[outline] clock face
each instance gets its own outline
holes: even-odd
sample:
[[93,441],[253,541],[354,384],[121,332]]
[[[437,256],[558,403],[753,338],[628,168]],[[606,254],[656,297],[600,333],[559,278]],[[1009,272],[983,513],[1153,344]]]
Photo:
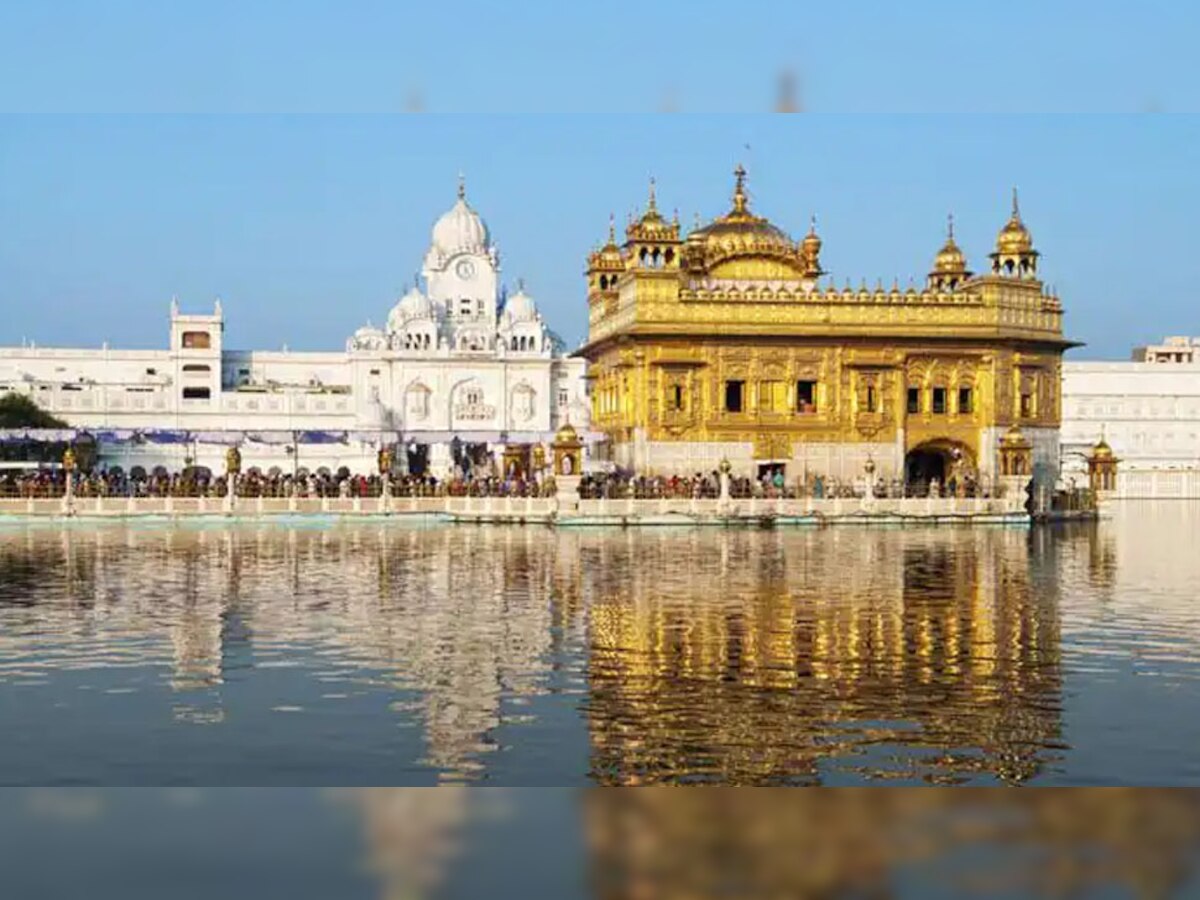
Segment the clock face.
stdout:
[[475,267],[472,261],[464,259],[458,262],[456,266],[456,274],[462,279],[467,280],[473,277],[475,273]]

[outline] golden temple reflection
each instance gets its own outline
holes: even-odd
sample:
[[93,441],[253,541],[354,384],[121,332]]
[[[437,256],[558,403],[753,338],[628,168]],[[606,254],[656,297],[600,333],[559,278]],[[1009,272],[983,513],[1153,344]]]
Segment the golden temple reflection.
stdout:
[[1200,848],[1200,794],[1193,790],[1048,789],[1030,793],[977,790],[919,791],[885,788],[799,793],[779,790],[639,791],[617,789],[587,791],[581,799],[592,893],[603,900],[634,897],[683,898],[883,897],[895,894],[898,879],[907,886],[903,896],[1092,896],[1097,889],[1145,899],[1172,896],[1194,882]]
[[[854,532],[842,540],[824,533],[728,534],[736,565],[719,556],[713,565],[686,550],[690,535],[639,534],[626,542],[633,559],[604,561],[630,574],[627,582],[612,587],[598,569],[585,571],[591,640],[589,721],[592,731],[594,778],[609,785],[714,780],[727,784],[823,783],[822,762],[859,744],[860,774],[869,777],[920,777],[940,784],[987,773],[1004,781],[1024,782],[1038,773],[1061,740],[1058,710],[1061,704],[1056,597],[1030,592],[1028,550],[1024,534]],[[896,769],[870,747],[927,750],[933,755]],[[902,566],[876,566],[884,544],[901,547]],[[605,552],[623,544],[607,536]]]

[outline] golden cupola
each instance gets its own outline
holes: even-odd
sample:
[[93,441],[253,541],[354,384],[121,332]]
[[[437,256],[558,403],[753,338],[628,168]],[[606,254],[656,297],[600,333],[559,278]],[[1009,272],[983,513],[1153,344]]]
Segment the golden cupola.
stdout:
[[929,289],[939,291],[954,291],[972,276],[968,269],[965,255],[954,239],[954,224],[952,214],[948,218],[947,239],[935,257],[933,268],[928,277]]
[[642,215],[627,226],[626,233],[627,240],[637,242],[652,241],[677,241],[679,237],[679,223],[675,221],[668,222],[661,214],[657,207],[655,179],[650,178],[647,208]]
[[814,280],[826,273],[820,268],[819,256],[822,246],[822,242],[816,231],[816,219],[814,215],[810,221],[810,230],[801,242],[800,251],[805,267],[805,278]]
[[813,231],[799,246],[782,230],[765,218],[751,213],[745,187],[746,171],[740,164],[734,171],[735,185],[730,211],[707,225],[692,231],[686,240],[684,266],[691,272],[719,278],[788,280],[809,279],[814,269],[820,274],[818,259],[820,240]]
[[619,275],[625,270],[625,259],[616,241],[615,217],[610,214],[609,232],[607,242],[599,249],[594,251],[589,255],[587,272],[589,287],[589,296],[594,297],[616,292]]
[[995,251],[990,255],[993,274],[1005,277],[1031,280],[1036,279],[1037,271],[1038,252],[1034,248],[1031,234],[1020,216],[1017,192],[1014,187],[1012,199],[1012,211],[1010,217],[998,234]]
[[638,267],[657,269],[677,269],[679,261],[680,226],[677,217],[668,222],[657,209],[655,180],[651,177],[646,211],[626,227],[625,258]]

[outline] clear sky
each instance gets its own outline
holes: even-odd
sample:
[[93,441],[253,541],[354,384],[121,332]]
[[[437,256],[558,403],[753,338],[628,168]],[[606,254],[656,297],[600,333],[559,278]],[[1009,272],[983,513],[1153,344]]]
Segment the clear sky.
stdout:
[[825,245],[822,261],[838,282],[922,280],[944,236],[946,214],[954,211],[958,240],[978,270],[1008,214],[1011,185],[1019,185],[1023,213],[1042,257],[1043,275],[1064,298],[1068,335],[1090,344],[1078,356],[1126,358],[1132,345],[1169,334],[1199,334],[1200,167],[1196,163],[1200,117],[1185,115],[471,115],[397,115],[84,116],[0,116],[0,345],[33,338],[41,345],[165,346],[169,299],[176,294],[185,309],[200,310],[223,298],[229,347],[336,349],[368,318],[379,324],[420,266],[434,220],[454,202],[457,171],[466,172],[469,199],[486,219],[499,245],[505,282],[522,278],[554,328],[574,346],[585,333],[585,254],[604,237],[610,210],[622,224],[627,212],[644,204],[650,174],[657,177],[660,208],[678,208],[685,225],[726,211],[736,162],[747,165],[754,209],[797,236],[815,213]]
[[1196,34],[1200,33],[1200,4],[1183,0],[1010,0],[999,2],[860,0],[745,0],[717,3],[710,0],[524,0],[506,3],[495,0],[202,0],[6,0],[0,6],[0,110],[46,112],[399,112],[418,105],[431,111],[508,112],[618,111],[764,112],[775,102],[777,74],[786,69],[797,79],[797,98],[810,111],[1020,112],[1198,110]]

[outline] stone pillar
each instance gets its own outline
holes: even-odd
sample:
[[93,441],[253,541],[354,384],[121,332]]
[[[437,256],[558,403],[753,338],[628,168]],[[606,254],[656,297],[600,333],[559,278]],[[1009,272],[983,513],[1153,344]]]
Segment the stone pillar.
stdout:
[[555,492],[556,506],[559,514],[566,513],[576,513],[579,509],[579,491],[581,480],[580,475],[555,475]]

